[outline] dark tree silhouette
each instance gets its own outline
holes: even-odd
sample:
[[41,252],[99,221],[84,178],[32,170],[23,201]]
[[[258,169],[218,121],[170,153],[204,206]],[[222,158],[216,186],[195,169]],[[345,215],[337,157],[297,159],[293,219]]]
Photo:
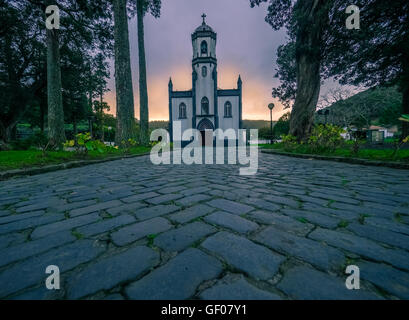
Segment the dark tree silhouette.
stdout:
[[140,109],[140,143],[143,145],[149,145],[149,119],[148,96],[147,84],[146,63],[145,51],[144,30],[144,24],[143,19],[146,13],[151,13],[156,18],[160,17],[161,4],[161,0],[133,0],[136,5],[138,32],[138,44],[139,66],[139,87]]
[[[279,48],[279,57],[282,67],[278,74],[284,83],[281,87],[273,91],[273,95],[283,100],[295,98],[290,119],[290,133],[300,140],[305,139],[310,133],[314,115],[320,92],[320,69],[323,56],[323,47],[321,43],[325,42],[326,30],[329,24],[329,13],[333,0],[299,0],[295,2],[290,0],[249,0],[252,7],[261,3],[269,1],[268,13],[265,20],[276,30],[286,26],[292,43]],[[295,65],[291,60],[295,58]],[[293,85],[296,79],[296,86]]]
[[[77,107],[77,102],[81,100],[84,93],[79,91],[87,88],[84,79],[85,74],[84,64],[89,63],[99,51],[105,56],[109,56],[112,51],[111,44],[112,25],[111,20],[111,14],[105,0],[76,1],[72,0],[62,0],[57,2],[60,13],[60,32],[56,29],[50,30],[46,29],[45,20],[45,10],[48,5],[56,2],[48,0],[15,0],[10,2],[3,3],[0,7],[2,17],[7,22],[0,27],[1,38],[0,83],[2,98],[1,116],[2,140],[8,140],[15,126],[22,118],[29,107],[40,105],[41,119],[45,117],[45,100],[48,105],[48,130],[49,138],[56,147],[60,146],[65,139],[64,128],[64,107],[70,113],[69,107]],[[75,79],[77,87],[68,81],[68,78]],[[47,87],[46,94],[43,88]]]
[[135,137],[135,122],[134,101],[130,57],[129,38],[128,23],[127,0],[113,0],[114,22],[115,52],[115,81],[116,89],[117,125],[115,141],[117,145],[121,145],[122,142]]
[[[326,77],[333,76],[343,84],[362,85],[366,87],[381,86],[397,86],[399,91],[402,95],[402,114],[409,114],[409,2],[405,0],[384,1],[380,0],[358,0],[353,3],[360,8],[360,30],[353,31],[345,28],[345,10],[347,6],[343,1],[337,1],[333,14],[333,22],[329,31],[331,35],[324,61],[326,67],[323,71]],[[409,136],[409,123],[402,123],[402,137]]]
[[43,27],[38,24],[38,15],[42,13],[40,10],[34,10],[30,4],[15,4],[4,2],[0,8],[0,16],[2,22],[0,26],[0,140],[7,144],[13,137],[17,123],[20,121],[28,109],[36,95],[42,91],[46,85],[46,80],[45,49]]
[[[352,3],[360,8],[360,30],[346,28],[346,8],[351,4],[341,0],[329,0],[325,1],[313,0],[250,0],[251,6],[258,5],[262,2],[269,2],[266,21],[276,30],[286,26],[290,39],[289,43],[278,48],[278,65],[277,76],[281,81],[280,87],[273,89],[273,96],[279,98],[288,106],[294,101],[291,117],[290,132],[300,140],[305,139],[308,135],[311,127],[320,89],[320,80],[332,77],[339,80],[341,84],[363,85],[367,87],[381,85],[397,85],[402,93],[402,113],[409,113],[409,3],[404,0],[387,2],[380,0],[358,0]],[[409,128],[407,122],[403,126],[403,136],[409,135]]]

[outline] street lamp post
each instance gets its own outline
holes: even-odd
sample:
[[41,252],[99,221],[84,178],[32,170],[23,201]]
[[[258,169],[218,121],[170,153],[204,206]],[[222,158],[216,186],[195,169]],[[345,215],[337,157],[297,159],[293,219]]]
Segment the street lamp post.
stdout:
[[274,107],[274,103],[270,103],[268,106],[268,107],[270,110],[270,143],[273,144],[273,131],[272,114],[272,110]]

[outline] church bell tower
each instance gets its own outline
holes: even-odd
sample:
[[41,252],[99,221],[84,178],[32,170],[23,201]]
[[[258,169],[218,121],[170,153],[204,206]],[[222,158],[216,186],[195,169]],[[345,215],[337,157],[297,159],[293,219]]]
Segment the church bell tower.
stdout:
[[[206,25],[206,14],[202,15],[203,23],[193,32],[192,37],[193,54],[192,65],[193,71],[192,76],[193,110],[192,127],[196,128],[201,124],[206,123],[206,129],[218,129],[217,86],[217,70],[216,45],[217,35],[210,26]],[[213,128],[208,127],[213,126]]]

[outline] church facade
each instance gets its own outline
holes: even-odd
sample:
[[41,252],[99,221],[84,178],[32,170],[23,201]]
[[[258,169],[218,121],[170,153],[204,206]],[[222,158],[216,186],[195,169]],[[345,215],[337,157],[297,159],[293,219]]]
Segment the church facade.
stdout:
[[201,132],[203,145],[206,131],[220,129],[225,130],[230,129],[234,129],[237,133],[238,129],[242,129],[242,82],[240,76],[238,77],[237,88],[224,90],[218,88],[217,81],[217,69],[216,46],[217,35],[210,26],[206,24],[205,19],[206,15],[202,15],[203,21],[202,25],[197,28],[191,36],[193,49],[192,70],[192,89],[188,91],[174,91],[171,78],[168,85],[169,97],[169,131],[172,142],[176,120],[180,122],[182,134],[187,129],[195,128]]

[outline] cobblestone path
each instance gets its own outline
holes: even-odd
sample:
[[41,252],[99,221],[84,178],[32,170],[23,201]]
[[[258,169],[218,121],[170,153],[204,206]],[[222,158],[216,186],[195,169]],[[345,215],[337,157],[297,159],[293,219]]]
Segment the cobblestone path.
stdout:
[[[259,172],[254,176],[240,176],[236,165],[170,165],[154,166],[147,157],[133,158],[0,182],[0,298],[7,299],[396,299],[409,299],[409,171],[259,154]],[[50,265],[57,265],[61,273],[61,290],[48,290],[45,285],[46,269]],[[348,290],[345,285],[347,265],[357,265],[360,269],[360,290]]]

